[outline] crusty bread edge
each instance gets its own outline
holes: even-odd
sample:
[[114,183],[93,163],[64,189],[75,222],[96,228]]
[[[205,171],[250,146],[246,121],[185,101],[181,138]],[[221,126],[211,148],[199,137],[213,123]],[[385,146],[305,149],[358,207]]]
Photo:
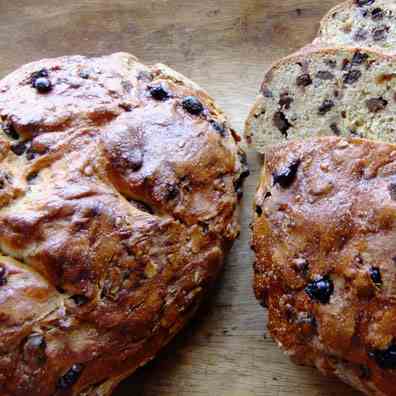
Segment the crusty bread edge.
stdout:
[[325,25],[331,21],[332,17],[333,14],[338,12],[349,7],[353,7],[355,5],[353,0],[347,0],[333,7],[326,13],[322,19],[321,19],[319,28],[317,33],[317,37],[320,41],[324,30]]

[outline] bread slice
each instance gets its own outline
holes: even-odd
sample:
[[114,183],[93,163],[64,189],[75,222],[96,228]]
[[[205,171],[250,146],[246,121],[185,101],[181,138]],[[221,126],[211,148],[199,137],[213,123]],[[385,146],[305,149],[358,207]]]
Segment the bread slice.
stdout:
[[317,41],[331,45],[345,45],[352,46],[367,47],[386,52],[396,53],[396,1],[392,0],[348,0],[330,10],[322,20]]
[[260,90],[260,94],[247,119],[245,132],[248,141],[253,142],[259,152],[264,153],[267,147],[282,141],[328,135],[361,137],[389,142],[396,142],[396,59],[391,56],[368,50],[343,47],[333,48],[317,48],[311,46],[278,62],[266,74]]

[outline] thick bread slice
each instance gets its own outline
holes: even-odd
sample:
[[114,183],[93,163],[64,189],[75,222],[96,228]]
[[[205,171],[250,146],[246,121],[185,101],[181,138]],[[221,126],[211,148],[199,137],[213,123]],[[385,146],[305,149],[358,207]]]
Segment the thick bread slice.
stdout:
[[388,53],[396,53],[396,0],[349,0],[331,9],[321,21],[317,42],[332,45],[345,45],[352,46],[367,47]]
[[249,141],[253,142],[259,152],[264,153],[267,147],[283,141],[318,136],[335,135],[361,137],[381,140],[385,142],[396,142],[396,119],[396,59],[391,56],[367,50],[342,47],[336,48],[316,48],[312,46],[277,62],[267,73],[262,84],[259,96],[246,122],[246,136]]

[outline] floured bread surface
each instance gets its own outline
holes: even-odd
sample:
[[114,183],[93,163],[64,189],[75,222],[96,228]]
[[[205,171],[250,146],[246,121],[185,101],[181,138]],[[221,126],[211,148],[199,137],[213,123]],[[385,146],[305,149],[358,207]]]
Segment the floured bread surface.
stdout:
[[320,28],[317,41],[329,45],[344,45],[358,47],[367,47],[387,53],[395,53],[396,49],[396,0],[350,0],[339,5],[331,9],[321,22]]
[[272,148],[266,155],[266,161],[256,196],[252,246],[256,254],[254,286],[258,301],[269,309],[269,329],[273,337],[295,362],[315,366],[324,374],[336,376],[369,395],[396,395],[396,264],[396,145],[357,139],[326,137],[292,142]]
[[76,56],[45,60],[24,66],[0,82],[0,249],[0,395],[5,396],[43,396],[56,395],[107,396],[121,379],[152,358],[181,328],[192,314],[221,269],[225,252],[239,232],[236,215],[243,179],[247,174],[245,155],[235,141],[239,139],[210,97],[195,84],[163,65],[144,66],[131,55],[121,53],[97,58]]
[[368,50],[348,48],[329,48],[317,49],[310,47],[275,64],[266,75],[260,90],[260,94],[246,122],[246,137],[253,142],[259,152],[264,152],[268,146],[287,140],[302,139],[318,136],[334,135],[348,137],[361,137],[391,142],[396,142],[396,75],[395,71],[396,60],[389,56]]

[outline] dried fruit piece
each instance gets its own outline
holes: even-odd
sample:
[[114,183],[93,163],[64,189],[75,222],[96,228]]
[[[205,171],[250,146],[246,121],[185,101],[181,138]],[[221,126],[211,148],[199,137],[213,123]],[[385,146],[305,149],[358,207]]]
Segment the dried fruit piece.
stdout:
[[390,183],[388,187],[388,190],[390,194],[392,200],[396,201],[396,183]]
[[370,112],[376,113],[380,111],[384,110],[388,103],[389,102],[381,97],[379,98],[372,98],[367,100],[366,102],[367,108],[368,108]]
[[150,94],[154,99],[159,101],[163,101],[169,98],[169,94],[168,93],[162,85],[163,84],[158,84],[160,85],[151,86],[149,89]]
[[15,152],[13,153],[19,156],[23,154],[26,151],[27,147],[25,142],[21,142],[19,143],[18,143],[11,145],[11,151]]
[[296,80],[297,87],[298,86],[304,86],[304,87],[308,86],[312,84],[312,80],[309,74],[303,74],[299,76],[298,76]]
[[80,364],[74,364],[58,381],[57,387],[60,389],[64,390],[69,388],[76,383],[82,372],[83,368],[84,367]]
[[38,78],[45,78],[49,77],[49,73],[47,69],[45,68],[42,69],[38,71],[33,73],[31,77],[31,82],[33,86]]
[[5,266],[1,264],[0,265],[0,286],[4,286],[7,282],[7,280],[6,276],[7,272]]
[[325,59],[324,62],[326,65],[333,69],[335,69],[337,65],[337,61],[332,59]]
[[183,108],[191,114],[194,115],[198,115],[202,113],[204,109],[202,104],[199,100],[199,99],[193,96],[189,96],[185,98],[184,97],[182,104]]
[[343,59],[342,64],[342,68],[340,69],[345,70],[346,70],[350,69],[351,65],[351,63],[348,59],[344,58],[346,59]]
[[175,199],[179,194],[179,190],[177,186],[176,185],[167,183],[166,185],[165,196],[165,200],[168,201]]
[[263,211],[261,207],[262,206],[256,205],[255,211],[258,216],[260,217],[262,215]]
[[77,306],[81,306],[86,304],[90,301],[89,300],[86,296],[82,295],[74,295],[70,297],[75,303]]
[[396,345],[392,344],[388,349],[384,350],[375,350],[369,354],[376,362],[380,368],[385,369],[395,369],[396,367]]
[[377,267],[371,267],[369,271],[370,276],[373,282],[376,286],[378,286],[382,285],[382,279],[380,271],[381,270]]
[[279,111],[279,112],[274,113],[273,120],[274,125],[276,126],[283,135],[287,136],[287,133],[288,129],[292,126],[284,114],[284,113]]
[[266,87],[263,87],[262,89],[262,93],[264,97],[271,98],[273,97],[273,93]]
[[307,275],[307,270],[308,272],[309,266],[308,262],[305,258],[301,258],[301,257],[293,260],[292,265],[296,272],[300,273],[305,276]]
[[297,174],[298,168],[301,162],[298,158],[292,162],[288,165],[284,167],[278,172],[273,174],[273,183],[274,185],[279,184],[281,187],[286,188],[290,187],[292,183],[293,183],[295,179]]
[[368,58],[368,54],[360,52],[361,51],[356,51],[353,56],[352,59],[351,64],[354,65],[359,65],[364,63]]
[[293,98],[291,98],[287,92],[280,95],[280,97],[279,102],[278,102],[282,109],[289,109],[292,102],[293,102]]
[[374,29],[372,34],[373,36],[373,40],[376,41],[380,41],[385,39],[387,34],[389,30],[389,27],[380,27],[375,29]]
[[376,0],[356,0],[356,4],[360,7],[372,5],[375,1]]
[[337,124],[336,123],[332,123],[331,125],[330,123],[330,128],[335,135],[338,136],[342,133],[341,132]]
[[224,123],[220,123],[214,120],[209,120],[210,123],[213,128],[214,129],[223,137],[227,136],[226,135],[226,128]]
[[40,93],[47,93],[51,91],[52,89],[52,84],[50,80],[48,78],[44,77],[40,77],[36,79],[35,79],[33,83],[33,87]]
[[344,75],[343,82],[346,84],[352,84],[359,80],[362,74],[360,70],[358,70],[354,69],[356,70],[351,70],[347,73]]
[[312,282],[305,287],[305,291],[310,297],[310,298],[315,300],[323,304],[329,303],[331,296],[334,291],[334,285],[332,281],[329,276],[325,276]]
[[90,74],[88,70],[81,70],[78,74],[80,78],[84,79],[88,79],[90,78]]
[[243,191],[242,189],[244,180],[250,175],[250,169],[249,171],[246,155],[244,152],[243,154],[239,154],[241,163],[241,172],[239,176],[234,182],[234,187],[237,194],[238,199],[241,199],[243,195]]
[[46,348],[47,344],[43,335],[36,333],[34,333],[27,337],[23,350],[25,362],[26,361],[34,362],[34,364],[41,365],[45,362],[47,358],[46,353]]
[[35,179],[37,178],[38,174],[39,173],[34,171],[30,173],[26,176],[26,180],[29,182],[30,182]]
[[378,8],[373,9],[371,15],[372,15],[372,19],[377,21],[378,20],[382,20],[384,16],[383,10],[381,8],[377,7]]
[[12,123],[5,123],[1,126],[3,131],[8,137],[12,138],[10,139],[18,140],[20,136],[19,135],[15,129]]
[[331,100],[324,100],[324,101],[321,105],[318,110],[318,114],[321,115],[323,115],[330,111],[334,106],[335,105],[333,101]]

